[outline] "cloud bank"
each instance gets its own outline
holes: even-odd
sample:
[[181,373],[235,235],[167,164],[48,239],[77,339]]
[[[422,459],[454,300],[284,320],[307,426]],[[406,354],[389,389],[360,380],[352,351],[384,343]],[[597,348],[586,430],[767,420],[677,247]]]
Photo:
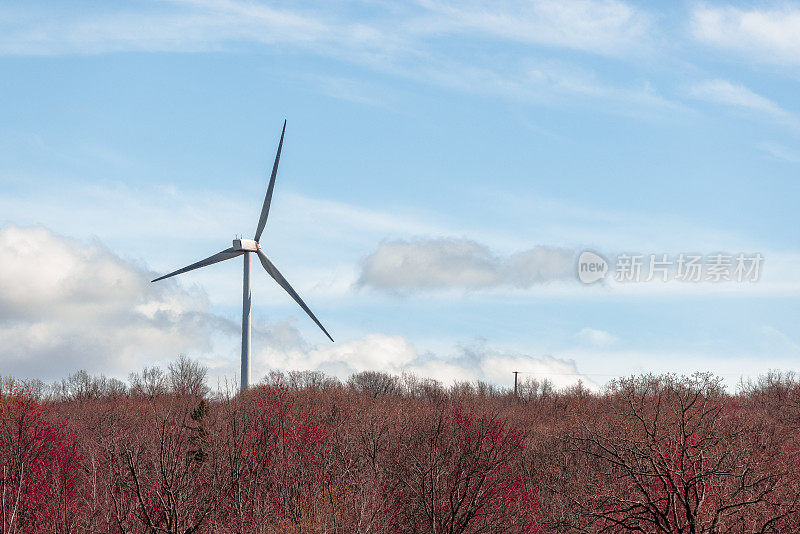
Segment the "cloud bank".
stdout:
[[567,249],[541,246],[506,256],[495,255],[487,246],[471,240],[460,238],[436,238],[438,239],[395,240],[382,242],[375,251],[362,260],[358,285],[391,292],[405,292],[454,289],[475,290],[506,287],[526,289],[538,284],[570,278],[573,274],[573,251]]
[[[61,378],[79,369],[124,378],[129,372],[171,360],[183,352],[211,367],[211,379],[226,377],[235,383],[238,361],[239,324],[213,312],[208,297],[199,289],[188,289],[174,278],[152,285],[153,271],[121,257],[99,242],[86,243],[57,235],[45,228],[7,225],[0,229],[0,365],[3,375],[51,380]],[[254,323],[254,379],[272,369],[291,370],[319,370],[341,378],[363,370],[378,370],[396,374],[410,372],[449,384],[456,380],[484,380],[508,385],[513,370],[525,369],[554,374],[555,385],[567,385],[581,378],[589,385],[593,382],[579,375],[574,362],[556,358],[534,358],[521,354],[507,354],[485,347],[457,349],[453,355],[420,354],[409,340],[399,335],[370,333],[336,344],[309,345],[289,320],[268,324]],[[505,263],[512,270],[544,253],[528,251]],[[230,348],[215,356],[216,342]]]
[[549,356],[534,357],[517,352],[504,352],[481,344],[456,347],[452,354],[443,355],[426,352],[419,352],[409,340],[400,335],[370,334],[360,338],[333,345],[323,345],[307,350],[284,347],[276,350],[271,348],[257,352],[256,359],[261,368],[276,368],[284,371],[314,369],[343,379],[356,372],[363,371],[381,371],[397,375],[408,372],[423,377],[437,379],[445,385],[450,385],[455,381],[474,381],[479,380],[508,386],[513,384],[513,371],[520,371],[539,379],[548,378],[557,388],[573,385],[580,381],[589,388],[597,389],[598,385],[588,377],[580,373],[574,360]]
[[3,348],[0,363],[4,373],[43,378],[56,378],[80,368],[117,376],[149,362],[173,358],[183,351],[210,351],[214,332],[233,333],[237,325],[209,312],[209,303],[203,292],[185,289],[175,283],[150,284],[151,273],[141,266],[120,257],[99,243],[87,244],[56,235],[42,227],[19,227],[8,225],[0,229],[0,342]]

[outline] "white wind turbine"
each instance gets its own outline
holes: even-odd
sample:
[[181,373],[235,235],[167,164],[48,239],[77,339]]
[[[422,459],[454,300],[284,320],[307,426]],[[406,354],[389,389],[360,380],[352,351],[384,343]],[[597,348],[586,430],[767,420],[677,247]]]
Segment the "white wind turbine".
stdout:
[[320,322],[263,251],[259,242],[267,220],[277,172],[286,125],[285,120],[270,179],[254,239],[233,239],[233,247],[229,248],[200,261],[153,280],[154,282],[242,255],[244,260],[243,277],[243,304],[242,327],[241,364],[241,391],[247,390],[250,380],[250,355],[251,333],[250,319],[251,305],[250,270],[250,253],[255,253],[266,271],[302,308],[321,329],[333,343],[333,339]]

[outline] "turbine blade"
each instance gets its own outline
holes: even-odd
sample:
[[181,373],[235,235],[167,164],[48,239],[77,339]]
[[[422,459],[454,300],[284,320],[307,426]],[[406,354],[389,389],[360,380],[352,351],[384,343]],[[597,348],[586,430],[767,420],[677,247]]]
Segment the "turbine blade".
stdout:
[[268,187],[262,208],[254,240],[259,241],[266,223],[270,207],[279,162],[286,125],[286,121],[285,119],[280,139],[279,146],[276,155]]
[[260,249],[258,253],[259,258],[263,266],[268,273],[302,308],[309,316],[322,330],[329,339],[333,342],[334,340],[313,313],[304,302],[274,265]]
[[233,248],[229,248],[202,260],[168,274],[152,280],[154,282],[180,274],[216,263],[239,256],[245,252],[241,250],[237,250]]

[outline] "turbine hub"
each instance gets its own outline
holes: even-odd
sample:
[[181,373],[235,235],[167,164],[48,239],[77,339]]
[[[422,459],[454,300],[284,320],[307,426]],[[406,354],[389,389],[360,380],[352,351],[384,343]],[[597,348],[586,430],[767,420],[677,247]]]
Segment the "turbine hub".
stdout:
[[250,251],[257,252],[259,248],[258,242],[254,240],[248,239],[234,239],[233,242],[233,247],[235,250]]

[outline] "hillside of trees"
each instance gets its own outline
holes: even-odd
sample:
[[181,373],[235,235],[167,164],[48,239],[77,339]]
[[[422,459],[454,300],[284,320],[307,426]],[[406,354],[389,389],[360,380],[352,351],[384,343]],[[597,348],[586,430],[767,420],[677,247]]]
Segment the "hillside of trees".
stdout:
[[151,367],[129,377],[128,383],[80,372],[55,384],[3,378],[0,384],[0,532],[5,533],[519,533],[572,532],[707,533],[800,532],[800,378],[774,372],[728,393],[715,375],[647,375],[614,380],[599,394],[578,385],[561,391],[535,379],[523,383],[518,394],[483,383],[456,383],[448,387],[432,380],[363,371],[344,382],[316,372],[271,373],[259,385],[242,394],[208,389],[205,368],[183,357],[166,370]]

